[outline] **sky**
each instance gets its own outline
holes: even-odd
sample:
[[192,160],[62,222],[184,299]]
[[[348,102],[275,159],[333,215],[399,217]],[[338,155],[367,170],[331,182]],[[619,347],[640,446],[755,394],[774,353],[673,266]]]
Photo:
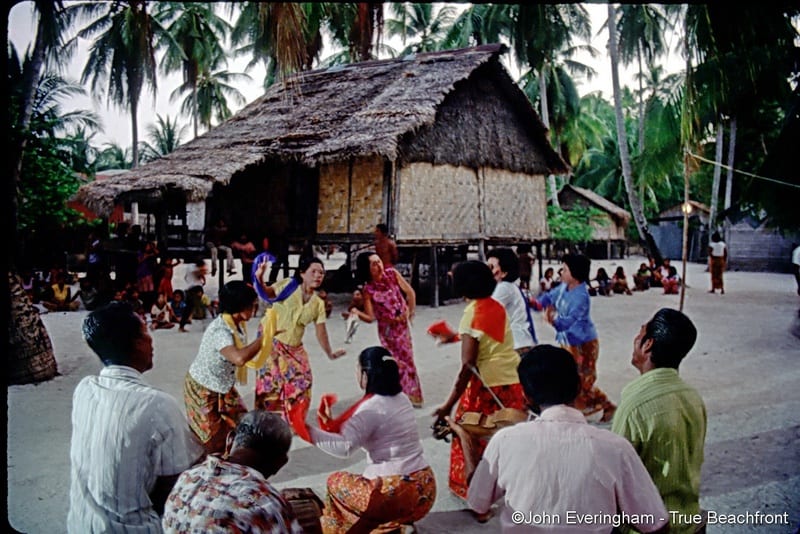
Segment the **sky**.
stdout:
[[[169,101],[171,92],[182,83],[180,72],[165,77],[159,72],[155,99],[148,89],[142,91],[138,116],[140,141],[147,139],[147,126],[155,123],[158,115],[172,119],[178,118],[179,125],[187,125],[182,142],[188,142],[193,134],[189,118],[178,115],[180,101]],[[93,143],[101,147],[106,143],[113,142],[125,148],[130,147],[132,138],[130,112],[106,103],[103,97],[76,97],[63,103],[63,110],[86,109],[95,111],[100,117],[104,130],[96,135]],[[578,91],[581,95],[600,90],[606,98],[611,99],[611,67],[607,52],[607,30],[597,35],[607,17],[607,4],[586,3],[585,6],[591,17],[594,37],[592,43],[599,53],[597,59],[584,54],[577,59],[595,69],[597,75],[591,81],[585,80],[579,81]],[[12,7],[9,17],[9,38],[21,55],[28,46],[35,35],[35,19],[32,2],[21,2]],[[264,75],[264,68],[259,66],[246,73],[252,77],[252,82],[235,84],[244,96],[247,104],[263,94],[262,82]],[[78,82],[86,60],[89,42],[83,41],[71,63],[62,75],[70,81]],[[228,72],[245,72],[247,57],[229,61]],[[633,86],[634,70],[621,68],[620,75],[622,85]],[[682,69],[680,58],[672,57],[665,66],[668,73]],[[515,79],[519,74],[513,65],[506,61],[506,66]],[[230,101],[229,105],[234,113],[242,108]],[[402,44],[388,42],[397,49],[402,48]]]

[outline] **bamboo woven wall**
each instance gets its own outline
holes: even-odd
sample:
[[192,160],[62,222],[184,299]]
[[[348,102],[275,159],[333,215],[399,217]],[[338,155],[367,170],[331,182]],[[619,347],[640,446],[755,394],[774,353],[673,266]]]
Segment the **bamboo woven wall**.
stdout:
[[399,190],[397,240],[433,240],[446,241],[487,238],[506,238],[514,240],[542,239],[548,237],[546,222],[546,202],[544,177],[493,169],[482,169],[478,174],[471,168],[423,163],[414,163],[398,170]]
[[593,228],[592,239],[597,240],[625,240],[625,228],[617,224],[612,216],[608,214],[603,215],[604,224],[592,221],[591,225]]
[[376,224],[383,221],[383,162],[381,158],[362,158],[354,161],[351,176],[349,162],[321,165],[319,183],[319,202],[317,224],[317,233],[332,234],[371,233]]
[[504,170],[485,168],[482,171],[484,215],[486,236],[491,238],[534,239],[544,239],[548,237],[546,217],[546,197],[545,178],[541,176],[533,176]]
[[464,167],[457,167],[449,165],[433,165],[426,163],[414,163],[398,170],[399,191],[398,198],[396,236],[398,240],[437,239],[457,239],[479,234],[482,230],[479,226],[479,190],[478,183],[474,170]]

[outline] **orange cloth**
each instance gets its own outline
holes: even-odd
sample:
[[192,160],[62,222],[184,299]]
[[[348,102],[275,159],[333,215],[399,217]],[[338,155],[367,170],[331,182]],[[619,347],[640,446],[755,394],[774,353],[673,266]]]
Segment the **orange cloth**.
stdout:
[[506,329],[506,315],[505,308],[497,301],[491,298],[485,298],[475,300],[475,309],[473,319],[471,325],[472,329],[481,331],[499,343],[504,341]]

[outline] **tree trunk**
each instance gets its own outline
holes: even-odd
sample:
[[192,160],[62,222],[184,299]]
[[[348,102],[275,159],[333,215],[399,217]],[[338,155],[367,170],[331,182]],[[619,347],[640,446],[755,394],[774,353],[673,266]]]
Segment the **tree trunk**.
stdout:
[[[541,119],[546,128],[550,129],[549,120],[549,116],[548,103],[546,89],[546,81],[545,68],[543,64],[538,80],[539,86]],[[555,175],[550,174],[548,177],[548,191],[550,195],[550,201],[553,206],[559,207],[557,183]]]
[[7,385],[38,383],[53,378],[58,372],[51,341],[38,312],[33,305],[24,290],[18,277],[11,272],[7,273],[10,297],[10,321],[8,325],[9,343],[7,361]]
[[735,116],[730,119],[729,145],[727,165],[726,184],[725,192],[724,209],[727,210],[731,207],[732,193],[733,170],[735,161],[735,149],[737,129],[737,121]]
[[192,89],[192,98],[193,120],[194,134],[194,138],[198,138],[198,112],[197,85],[195,82]]
[[627,194],[633,218],[635,222],[641,243],[660,264],[661,256],[652,234],[650,234],[640,198],[637,194],[633,181],[630,155],[628,150],[627,139],[625,128],[619,79],[619,53],[617,44],[616,25],[616,11],[612,3],[608,3],[609,53],[611,60],[611,67],[613,92],[617,134],[621,165],[625,189]]
[[644,136],[645,128],[645,112],[643,87],[642,55],[640,46],[637,46],[637,52],[639,75],[638,79],[639,83],[639,99],[638,136],[638,142],[637,153],[640,155],[644,153],[645,134]]
[[139,161],[138,136],[138,101],[135,99],[131,99],[132,136],[132,159],[133,157],[132,168],[134,169],[138,167]]
[[715,166],[713,172],[713,177],[710,208],[708,227],[708,233],[710,237],[716,227],[716,220],[718,208],[718,202],[723,152],[724,135],[722,118],[720,118],[717,126],[715,160]]

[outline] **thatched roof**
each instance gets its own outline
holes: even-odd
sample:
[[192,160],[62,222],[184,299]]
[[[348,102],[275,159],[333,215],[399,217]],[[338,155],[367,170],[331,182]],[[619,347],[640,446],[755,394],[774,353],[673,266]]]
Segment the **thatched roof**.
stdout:
[[502,72],[499,82],[515,108],[542,146],[543,161],[538,173],[563,172],[567,167],[547,142],[547,131],[523,93],[500,65],[497,57],[507,49],[502,45],[486,45],[467,49],[419,54],[398,59],[371,61],[300,73],[294,76],[285,84],[277,84],[230,119],[184,145],[165,157],[142,166],[126,174],[83,186],[75,198],[103,216],[108,214],[122,193],[133,190],[161,190],[174,187],[185,191],[189,200],[198,201],[206,197],[215,183],[227,184],[236,173],[267,161],[298,162],[310,167],[357,157],[380,156],[395,162],[400,155],[398,150],[404,138],[435,122],[438,108],[459,82],[466,80],[483,65],[496,64],[493,73]]
[[627,225],[630,220],[631,216],[630,212],[620,207],[598,194],[590,190],[568,184],[558,193],[561,195],[571,191],[590,202],[600,209],[607,212],[620,221],[623,225]]

